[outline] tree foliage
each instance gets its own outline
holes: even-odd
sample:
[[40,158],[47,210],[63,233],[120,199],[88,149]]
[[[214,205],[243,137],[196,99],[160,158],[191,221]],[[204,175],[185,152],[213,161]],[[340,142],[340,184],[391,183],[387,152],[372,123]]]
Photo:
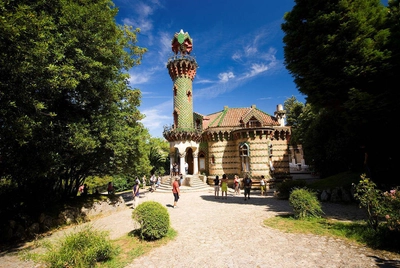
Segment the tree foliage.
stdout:
[[1,159],[0,175],[16,188],[14,195],[19,204],[25,206],[34,198],[36,206],[44,206],[53,200],[76,194],[77,189],[87,176],[113,174],[132,174],[148,166],[146,141],[150,136],[139,121],[144,117],[137,108],[140,104],[141,92],[137,89],[133,89],[129,87],[127,70],[141,62],[142,56],[147,50],[136,45],[139,29],[133,30],[125,26],[120,26],[115,23],[115,17],[118,11],[110,0],[91,1],[87,0],[50,0],[28,1],[1,1],[0,6],[0,150]]
[[317,117],[309,121],[311,129],[302,128],[303,145],[309,157],[318,161],[324,174],[330,175],[334,168],[339,172],[362,165],[365,147],[367,148],[370,162],[369,166],[373,171],[373,179],[386,180],[391,176],[392,163],[396,157],[390,145],[379,144],[376,139],[391,126],[399,113],[399,106],[394,103],[400,98],[400,92],[395,89],[395,75],[399,69],[399,38],[399,0],[391,1],[387,8],[378,0],[302,1],[298,0],[292,10],[286,14],[282,28],[285,33],[284,40],[285,65],[293,77],[299,91],[306,95],[307,104],[311,105],[313,112]]
[[152,167],[151,173],[158,173],[162,175],[167,171],[169,171],[169,167],[170,163],[169,158],[169,144],[166,140],[159,138],[152,138],[151,137],[150,142],[149,160]]

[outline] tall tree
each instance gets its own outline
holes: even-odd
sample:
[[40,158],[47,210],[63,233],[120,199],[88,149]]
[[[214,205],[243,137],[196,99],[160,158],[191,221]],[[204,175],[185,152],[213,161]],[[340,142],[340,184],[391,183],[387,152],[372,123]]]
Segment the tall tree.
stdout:
[[281,25],[285,35],[283,40],[285,44],[284,49],[286,67],[293,76],[299,91],[307,95],[307,102],[318,107],[332,107],[337,108],[349,99],[349,92],[351,88],[372,94],[380,91],[374,83],[381,74],[388,70],[384,63],[390,54],[388,50],[383,49],[390,33],[385,26],[385,20],[387,12],[387,8],[383,6],[380,0],[353,0],[327,1],[319,0],[311,1],[297,0],[295,5],[291,11],[285,14],[285,22]]
[[[297,0],[293,10],[285,14],[285,21],[281,26],[285,33],[284,42],[285,64],[292,75],[299,91],[307,95],[307,102],[313,106],[319,116],[313,125],[316,129],[308,135],[318,135],[324,132],[324,140],[329,145],[322,147],[315,143],[324,141],[314,137],[306,137],[309,142],[308,147],[324,149],[315,156],[323,156],[330,159],[330,164],[337,167],[337,172],[343,171],[350,166],[355,166],[359,160],[356,151],[366,146],[371,154],[376,175],[381,178],[389,176],[387,168],[394,155],[389,146],[378,145],[377,140],[376,126],[383,128],[389,127],[395,117],[390,115],[390,110],[399,111],[393,107],[394,100],[398,99],[399,95],[390,84],[393,80],[393,46],[389,46],[394,32],[387,26],[388,14],[395,14],[395,11],[388,13],[388,9],[378,0],[353,0],[325,1],[319,0],[313,1]],[[344,166],[341,157],[349,162]]]
[[291,126],[292,132],[290,143],[293,145],[300,144],[302,135],[298,130],[301,124],[300,117],[302,113],[304,108],[304,104],[300,102],[293,96],[284,101],[284,109],[286,112],[286,125]]
[[131,89],[128,83],[127,70],[140,63],[146,49],[137,46],[136,34],[140,31],[115,24],[115,17],[118,11],[110,0],[91,1],[87,0],[37,0],[0,1],[0,132],[1,176],[7,179],[18,188],[16,199],[25,206],[34,198],[37,205],[45,205],[51,200],[72,195],[87,176],[129,172],[134,173],[138,169],[149,164],[145,142],[149,135],[140,122],[143,117],[137,108],[140,104],[140,91]]

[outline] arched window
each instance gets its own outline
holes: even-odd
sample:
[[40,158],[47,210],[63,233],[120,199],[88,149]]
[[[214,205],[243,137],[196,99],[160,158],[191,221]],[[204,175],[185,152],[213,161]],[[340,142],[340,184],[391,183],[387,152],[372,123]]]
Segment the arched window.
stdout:
[[249,148],[248,144],[244,143],[243,143],[239,145],[239,155],[241,159],[241,171],[245,172],[249,172],[250,171],[249,164]]

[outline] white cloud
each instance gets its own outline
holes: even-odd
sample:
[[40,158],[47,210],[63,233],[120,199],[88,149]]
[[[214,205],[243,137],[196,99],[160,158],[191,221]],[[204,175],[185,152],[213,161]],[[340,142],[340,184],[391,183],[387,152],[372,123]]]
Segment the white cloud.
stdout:
[[269,68],[269,67],[263,64],[252,64],[250,72],[248,72],[240,79],[250,78],[255,76],[268,70]]
[[172,112],[173,107],[172,100],[168,101],[149,108],[143,110],[140,112],[146,116],[141,122],[143,123],[144,127],[148,129],[151,136],[156,137],[162,137],[163,127],[166,125],[170,125],[173,123]]
[[240,60],[242,56],[241,56],[240,52],[236,52],[232,55],[232,59],[236,61],[239,61]]
[[246,57],[249,57],[256,56],[256,55],[258,51],[257,47],[246,46],[244,50]]
[[130,85],[135,86],[139,84],[143,84],[149,81],[150,77],[150,75],[147,75],[143,73],[136,73],[134,74],[130,73],[130,78],[128,80],[130,84]]
[[234,76],[233,72],[226,72],[224,73],[220,73],[218,76],[219,80],[221,81],[219,82],[225,83],[229,81],[231,79],[235,78],[235,74]]

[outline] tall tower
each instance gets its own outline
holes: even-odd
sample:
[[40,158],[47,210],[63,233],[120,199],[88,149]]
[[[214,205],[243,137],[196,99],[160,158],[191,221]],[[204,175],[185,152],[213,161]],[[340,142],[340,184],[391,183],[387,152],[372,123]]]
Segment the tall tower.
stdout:
[[189,173],[193,174],[197,174],[198,170],[198,166],[197,159],[199,143],[201,139],[201,131],[194,125],[193,104],[193,94],[192,83],[195,77],[198,65],[194,57],[189,55],[192,50],[193,42],[188,33],[182,30],[175,34],[171,42],[171,45],[174,55],[168,59],[167,68],[170,76],[173,82],[173,125],[170,127],[164,126],[163,136],[170,142],[170,160],[171,164],[179,162],[180,172],[184,174],[185,170],[184,166],[188,166]]
[[192,40],[187,32],[184,33],[182,29],[179,33],[175,33],[174,37],[171,42],[173,51],[175,55],[169,59],[167,66],[170,76],[173,82],[173,92],[174,108],[173,112],[174,128],[181,131],[191,131],[194,129],[193,118],[193,99],[192,82],[195,77],[198,65],[195,59],[189,55],[192,50]]

